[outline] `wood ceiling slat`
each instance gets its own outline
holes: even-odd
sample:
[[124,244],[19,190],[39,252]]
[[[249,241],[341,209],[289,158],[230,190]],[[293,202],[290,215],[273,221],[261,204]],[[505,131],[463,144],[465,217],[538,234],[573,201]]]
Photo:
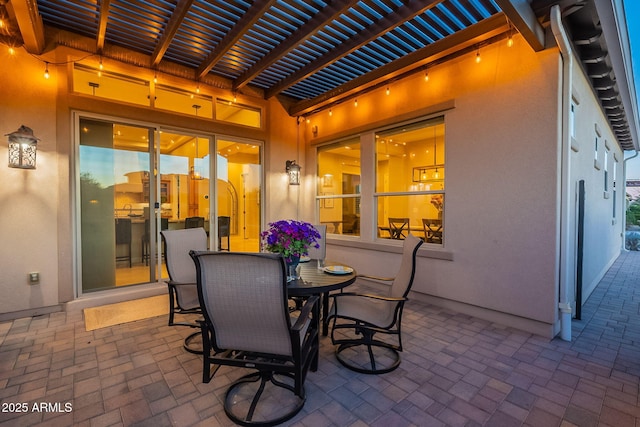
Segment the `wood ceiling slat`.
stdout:
[[243,36],[251,27],[277,0],[256,0],[249,9],[232,29],[220,42],[215,50],[210,54],[196,71],[196,78],[199,79],[203,78],[225,54],[225,52]]
[[291,52],[299,45],[314,37],[318,32],[322,28],[348,10],[358,0],[353,0],[348,2],[338,2],[338,5],[331,5],[323,9],[310,20],[302,26],[295,33],[288,37],[286,42],[282,43],[268,55],[265,56],[234,81],[234,89],[237,90],[241,88],[274,63]]
[[360,33],[358,38],[354,38],[333,49],[329,55],[325,55],[310,63],[278,84],[269,89],[265,94],[267,98],[274,96],[323,68],[328,64],[332,63],[378,37],[380,33],[388,31],[390,27],[394,27],[400,23],[410,19],[420,14],[439,3],[441,0],[428,0],[421,2],[413,2],[402,6],[395,12],[388,15],[384,18]]
[[154,68],[159,64],[180,27],[194,0],[180,0],[173,11],[164,31],[161,35],[155,48],[151,56],[151,67]]

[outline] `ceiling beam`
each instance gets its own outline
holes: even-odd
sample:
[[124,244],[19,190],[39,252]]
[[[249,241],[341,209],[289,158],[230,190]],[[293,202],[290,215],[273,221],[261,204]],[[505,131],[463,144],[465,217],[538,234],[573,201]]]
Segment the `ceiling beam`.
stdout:
[[276,2],[276,0],[255,0],[249,8],[230,31],[224,36],[216,48],[213,50],[196,71],[196,79],[199,80],[203,78],[224,56],[251,28]]
[[100,3],[99,21],[96,40],[96,51],[101,54],[104,48],[106,31],[109,15],[109,11],[111,0],[102,0]]
[[312,99],[300,101],[291,105],[288,110],[290,116],[298,116],[310,113],[365,91],[370,90],[411,73],[417,69],[431,64],[447,60],[452,57],[477,48],[480,44],[496,37],[503,37],[508,28],[505,18],[503,14],[497,14],[452,35],[437,41],[421,49],[354,79],[334,89]]
[[37,0],[13,0],[6,5],[12,7],[21,35],[25,49],[32,54],[38,55],[43,53],[45,46],[44,28],[42,19],[38,11]]
[[539,23],[534,12],[531,7],[528,0],[496,0],[497,4],[506,15],[510,22],[524,38],[534,51],[539,52],[545,48],[545,32],[543,28]]
[[373,40],[379,38],[381,34],[389,32],[390,30],[435,6],[444,0],[425,0],[421,1],[407,1],[394,12],[359,33],[357,37],[354,37],[338,46],[329,53],[318,58],[283,80],[270,88],[265,92],[265,96],[269,98],[276,95],[308,77],[319,70],[336,61],[344,57]]
[[190,8],[194,1],[195,0],[180,0],[177,4],[175,9],[173,12],[164,32],[160,38],[151,56],[151,67],[154,68],[159,64],[170,45]]
[[359,0],[343,1],[335,1],[331,3],[315,15],[295,32],[268,54],[262,58],[235,80],[233,90],[238,90],[247,84],[274,63],[314,36],[327,25],[339,17],[349,9],[358,3]]

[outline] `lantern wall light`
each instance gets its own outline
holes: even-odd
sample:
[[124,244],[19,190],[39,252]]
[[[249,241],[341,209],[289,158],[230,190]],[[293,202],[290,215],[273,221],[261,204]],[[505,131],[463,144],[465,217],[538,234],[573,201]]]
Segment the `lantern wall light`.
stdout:
[[36,169],[36,161],[37,143],[39,139],[34,136],[32,129],[23,125],[17,131],[4,135],[8,137],[8,147],[9,167],[25,169]]
[[297,164],[295,160],[286,160],[286,170],[288,177],[289,185],[300,185],[300,173],[301,167]]

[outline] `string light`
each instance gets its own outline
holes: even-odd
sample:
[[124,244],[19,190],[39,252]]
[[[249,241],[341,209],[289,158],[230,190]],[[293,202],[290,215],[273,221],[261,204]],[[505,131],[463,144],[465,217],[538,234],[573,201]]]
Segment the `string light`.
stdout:
[[15,50],[11,45],[8,50],[9,54],[12,56],[16,55],[15,54]]
[[46,62],[45,63],[45,67],[44,78],[49,80],[50,76],[48,68],[48,64],[50,63]]
[[476,55],[476,60],[475,58],[476,63],[480,63],[481,61],[480,51],[478,47],[478,49]]
[[390,95],[390,89],[388,86],[386,89],[386,94],[387,96]]
[[154,71],[154,76],[153,80],[154,84],[157,84],[158,80],[157,75],[157,71]]
[[427,83],[429,80],[429,75],[428,70],[425,70],[425,76],[424,78]]
[[509,28],[508,34],[507,45],[509,48],[513,46],[514,43],[513,38],[513,28],[508,18],[507,17],[508,30]]
[[329,116],[332,116],[333,115],[332,110],[333,109],[329,109]]
[[357,97],[354,101],[354,107],[358,107],[358,102]]

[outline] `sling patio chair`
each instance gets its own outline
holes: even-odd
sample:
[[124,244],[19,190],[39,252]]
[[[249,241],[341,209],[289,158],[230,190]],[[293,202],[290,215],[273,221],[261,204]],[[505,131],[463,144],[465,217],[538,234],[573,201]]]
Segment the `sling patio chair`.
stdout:
[[[388,294],[384,296],[346,292],[330,295],[333,302],[327,320],[332,321],[331,340],[336,347],[335,353],[339,362],[346,367],[357,372],[371,374],[379,374],[389,372],[397,368],[400,363],[400,352],[402,351],[401,324],[403,309],[414,280],[416,265],[416,254],[423,241],[410,233],[404,241],[402,259],[399,271],[395,278],[387,278],[363,275],[358,275],[359,278],[366,278],[391,283]],[[377,339],[380,335],[388,337],[383,339]]]
[[262,253],[199,252],[192,251],[191,255],[196,262],[198,291],[205,318],[202,322],[203,352],[203,382],[208,383],[217,370],[222,366],[247,368],[255,371],[243,376],[231,384],[226,392],[223,406],[228,417],[237,424],[269,426],[282,423],[292,418],[302,409],[306,399],[304,383],[308,370],[316,371],[318,364],[318,330],[317,295],[308,298],[296,317],[291,315],[288,306],[287,279],[285,261],[279,254]]
[[[191,342],[200,336],[200,324],[195,320],[191,321],[184,315],[202,314],[198,297],[196,282],[196,270],[195,265],[189,254],[190,250],[207,250],[207,237],[204,228],[187,228],[189,229],[162,230],[161,234],[165,244],[166,258],[166,264],[169,276],[168,286],[169,296],[169,326],[185,326],[199,329],[187,337],[184,342],[184,348],[188,351],[195,354],[201,354],[202,350],[198,344]],[[176,321],[176,315],[181,317],[181,321]]]

